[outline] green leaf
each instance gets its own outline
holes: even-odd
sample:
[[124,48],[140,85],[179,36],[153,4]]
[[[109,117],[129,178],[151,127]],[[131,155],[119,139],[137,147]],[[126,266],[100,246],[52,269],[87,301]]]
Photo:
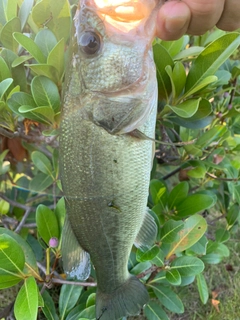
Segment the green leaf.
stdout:
[[43,153],[38,151],[33,151],[31,155],[31,158],[35,166],[42,172],[48,175],[52,176],[52,172],[53,170],[52,165],[50,161]]
[[40,63],[42,64],[26,64],[25,66],[30,68],[36,75],[44,76],[48,78],[54,82],[54,83],[58,83],[59,79],[59,75],[58,72],[55,67],[52,66],[48,64]]
[[42,293],[42,295],[44,302],[44,307],[43,305],[42,310],[44,314],[48,320],[58,320],[59,318],[56,312],[55,304],[54,303],[51,296],[49,294],[46,290]]
[[13,35],[14,39],[26,50],[35,58],[37,62],[41,63],[45,63],[46,59],[41,51],[34,41],[30,38],[21,33],[15,32]]
[[151,263],[148,261],[144,261],[146,262],[141,262],[134,266],[131,270],[131,274],[137,275],[145,271],[151,267]]
[[158,98],[168,100],[168,97],[171,91],[171,82],[169,77],[165,69],[168,65],[172,67],[174,66],[174,63],[171,57],[167,51],[163,46],[158,43],[156,43],[153,47],[154,58],[156,66],[157,71],[158,91]]
[[21,30],[23,30],[28,19],[28,18],[33,6],[34,0],[24,0],[20,8],[19,13],[18,15],[21,22]]
[[220,254],[216,253],[209,253],[211,254],[206,254],[206,255],[201,257],[201,259],[206,265],[206,263],[211,264],[217,264],[221,262],[222,260],[222,256]]
[[147,319],[150,320],[169,320],[168,316],[167,315],[163,309],[162,309],[158,303],[154,301],[150,301],[144,308],[144,313]]
[[3,81],[4,79],[11,78],[12,76],[9,68],[6,62],[3,58],[3,57],[0,56],[0,81]]
[[157,255],[152,259],[152,263],[155,265],[159,267],[164,266],[164,260],[165,256],[164,252],[160,249],[158,255]]
[[201,260],[196,257],[190,256],[182,256],[173,260],[173,261],[170,266],[171,266],[171,270],[177,269],[181,276],[194,276],[200,273],[204,270],[204,264]]
[[200,148],[205,148],[211,144],[212,142],[217,140],[221,138],[227,131],[227,127],[223,125],[217,125],[215,126],[204,133],[203,134],[196,142],[196,145]]
[[95,305],[96,299],[96,293],[93,293],[89,295],[86,303],[86,307],[89,307]]
[[215,234],[215,240],[220,243],[223,243],[229,240],[230,236],[230,234],[228,230],[220,228],[220,229],[217,230]]
[[239,33],[229,33],[219,38],[206,47],[197,58],[193,63],[191,68],[187,77],[186,86],[186,92],[191,90],[191,91],[195,88],[207,77],[215,74],[215,73],[219,68],[229,57],[232,53],[236,50],[240,43],[240,38]]
[[198,166],[192,169],[187,172],[187,175],[192,178],[199,179],[204,178],[207,170],[206,169],[203,165],[199,166]]
[[95,306],[91,306],[82,311],[79,315],[80,319],[82,318],[86,319],[84,318],[88,319],[93,320],[97,319],[95,317]]
[[188,193],[189,189],[189,186],[187,182],[185,181],[183,182],[181,182],[173,188],[169,195],[168,200],[168,206],[170,210],[174,209],[175,206],[180,203],[186,198],[187,198]]
[[166,274],[166,278],[171,285],[173,285],[177,286],[181,284],[181,276],[178,270],[176,269],[174,269],[170,268],[172,269],[167,270]]
[[218,78],[214,75],[210,76],[209,76],[203,79],[195,87],[188,91],[187,92],[185,88],[185,92],[182,98],[185,98],[190,96],[194,94],[195,94],[203,89],[204,89],[209,85],[217,82]]
[[172,57],[173,57],[180,52],[184,45],[184,42],[189,42],[189,36],[185,35],[184,36],[177,40],[173,41],[162,41],[160,42],[161,44],[167,51],[171,56]]
[[168,105],[171,110],[173,111],[179,116],[183,118],[189,118],[191,117],[197,112],[201,98],[197,99],[189,99],[176,106],[172,106]]
[[58,3],[54,0],[42,0],[35,5],[32,12],[32,18],[39,28],[41,28],[46,25],[55,35],[58,41],[63,38],[64,38],[66,42],[70,35],[71,19],[70,6],[68,0],[58,0]]
[[207,302],[209,297],[209,293],[207,284],[203,274],[202,275],[201,273],[196,276],[198,292],[199,292],[200,298],[203,304],[206,304]]
[[43,205],[39,205],[37,208],[36,213],[36,220],[38,232],[40,236],[45,242],[47,244],[48,244],[50,239],[53,237],[59,238],[59,231],[58,222],[56,216],[53,211],[50,210],[47,206]]
[[9,78],[7,79],[6,79],[0,82],[0,100],[2,100],[4,95],[9,88],[13,82],[13,79]]
[[179,231],[184,227],[184,223],[181,221],[168,220],[163,226],[161,232],[161,242],[166,243],[171,243],[178,240],[179,238]]
[[188,249],[187,250],[187,254],[193,255],[191,254],[194,253],[198,255],[205,255],[206,253],[207,246],[208,240],[205,235],[201,238],[201,239]]
[[18,294],[14,305],[14,313],[17,320],[33,320],[37,319],[38,307],[38,289],[34,277],[30,277],[25,280],[25,281]]
[[183,64],[180,62],[176,62],[172,72],[172,79],[174,84],[175,90],[175,96],[178,97],[180,96],[185,86],[186,80],[186,71]]
[[167,256],[166,259],[169,259],[170,256],[175,253],[181,252],[189,248],[193,245],[203,236],[206,231],[207,227],[207,224],[205,220],[202,216],[196,214],[190,217],[186,220],[185,219],[183,230],[182,228],[179,232],[179,240],[171,244],[171,247]]
[[37,107],[35,108],[31,106],[27,105],[22,105],[24,106],[19,107],[18,111],[23,115],[21,116],[29,117],[30,119],[34,118],[38,120],[38,122],[39,122],[50,125],[54,123],[54,117],[55,115],[53,110],[48,106]]
[[177,313],[183,313],[184,311],[184,307],[181,300],[180,299],[169,287],[166,287],[160,284],[153,284],[148,286],[151,287],[159,300],[166,308],[172,312]]
[[65,44],[64,39],[61,39],[51,51],[49,54],[47,61],[47,63],[55,68],[58,72],[61,81],[64,71],[64,52]]
[[54,48],[57,43],[57,40],[55,36],[51,30],[47,29],[41,29],[37,34],[34,40],[34,41],[37,45],[45,57],[47,58],[52,49]]
[[22,249],[18,243],[10,236],[7,234],[0,234],[0,276],[3,275],[7,275],[5,274],[12,275],[21,277],[23,276],[23,272],[25,262],[25,258],[24,253]]
[[195,194],[188,196],[186,199],[176,206],[176,217],[180,218],[188,216],[194,214],[212,207],[216,202],[216,197],[211,196],[206,194]]
[[166,187],[160,180],[156,180],[154,179],[150,181],[150,194],[152,198],[152,200],[154,204],[158,204],[161,200],[161,199],[166,193]]
[[[18,276],[8,274],[2,275],[0,273],[0,289],[4,289],[12,287],[19,283],[19,282],[23,280],[23,279]],[[1,264],[0,267],[1,268]],[[1,273],[1,269],[0,270]]]
[[5,234],[9,236],[17,242],[24,254],[25,260],[25,264],[24,273],[31,273],[31,274],[36,276],[38,273],[38,269],[36,259],[34,254],[32,250],[26,241],[20,236],[14,232],[5,228],[0,228],[0,235],[1,235]]
[[43,173],[38,173],[30,182],[29,187],[32,192],[41,192],[45,190],[52,185],[53,181],[53,179],[52,177],[48,175]]
[[137,251],[136,257],[139,262],[143,262],[146,261],[151,260],[157,256],[160,251],[159,247],[156,245],[153,246],[153,247],[145,251],[143,251],[139,249]]
[[174,56],[174,60],[187,60],[191,59],[191,61],[194,57],[199,55],[204,49],[204,47],[196,46],[192,46],[180,52]]
[[64,224],[66,212],[64,197],[62,197],[57,203],[56,207],[54,211],[54,212],[57,218],[59,227],[59,232],[61,235]]
[[44,106],[48,106],[56,112],[60,111],[60,98],[58,90],[56,84],[46,77],[44,76],[37,76],[32,80],[31,85],[31,89],[33,97],[36,103],[39,107]]
[[[5,215],[9,212],[10,206],[10,204],[6,201],[2,199],[0,201],[0,209],[1,215]],[[1,173],[1,169],[0,171]]]
[[239,222],[240,217],[240,213],[239,206],[236,204],[235,204],[231,206],[227,213],[226,218],[226,219],[228,223],[228,228],[231,228],[238,220]]
[[21,30],[21,23],[19,18],[16,17],[11,20],[6,23],[8,24],[5,24],[1,31],[0,38],[2,43],[4,47],[9,49],[13,51],[13,52],[17,52],[18,46],[18,42],[14,39],[13,34],[15,32],[20,32]]
[[84,287],[71,285],[66,285],[64,284],[61,289],[59,300],[59,305],[60,319],[64,320],[66,316],[69,312],[76,304],[79,298],[83,288]]

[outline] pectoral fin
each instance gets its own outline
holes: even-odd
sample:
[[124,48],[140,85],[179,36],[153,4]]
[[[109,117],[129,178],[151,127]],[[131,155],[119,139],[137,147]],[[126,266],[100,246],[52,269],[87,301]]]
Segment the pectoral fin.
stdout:
[[64,270],[68,277],[72,278],[76,278],[79,280],[85,280],[89,277],[91,269],[90,262],[90,257],[88,253],[81,248],[73,232],[67,217],[66,217],[63,230],[62,243],[62,254],[63,266]]
[[136,239],[134,243],[136,247],[140,248],[149,247],[153,244],[156,238],[157,234],[157,226],[154,219],[150,214],[148,211],[148,207],[146,211],[147,212],[145,212],[141,227],[138,234]]

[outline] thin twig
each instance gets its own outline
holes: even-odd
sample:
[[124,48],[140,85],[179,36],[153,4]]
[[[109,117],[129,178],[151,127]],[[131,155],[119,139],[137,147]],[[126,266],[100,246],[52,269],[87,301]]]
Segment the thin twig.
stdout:
[[19,137],[19,132],[11,132],[1,127],[0,128],[0,135],[2,135],[6,137],[11,139],[14,138]]
[[60,279],[52,278],[52,282],[54,283],[61,284],[65,284],[74,285],[81,286],[92,287],[96,287],[97,285],[97,283],[95,282],[84,282],[70,281],[62,279]]
[[213,174],[207,172],[206,175],[207,175],[216,180],[224,181],[237,182],[240,180],[237,178],[224,178],[218,177]]
[[161,179],[166,180],[180,171],[182,167],[179,167],[177,168],[166,175]]
[[29,206],[19,203],[18,202],[11,199],[10,199],[2,193],[0,191],[0,198],[1,198],[7,202],[11,205],[15,207],[17,207],[26,211],[26,210],[35,211],[36,209],[36,208]]
[[29,207],[25,212],[20,222],[16,228],[15,231],[17,233],[19,233],[24,226],[25,222],[27,219],[31,211],[31,210]]

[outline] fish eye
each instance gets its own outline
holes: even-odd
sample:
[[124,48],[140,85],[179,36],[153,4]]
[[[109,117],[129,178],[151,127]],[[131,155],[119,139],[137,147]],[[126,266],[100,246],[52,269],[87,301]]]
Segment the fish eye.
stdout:
[[86,31],[80,36],[79,43],[80,48],[82,52],[88,55],[92,55],[97,53],[100,49],[101,45],[101,40],[100,36],[96,33],[92,31]]

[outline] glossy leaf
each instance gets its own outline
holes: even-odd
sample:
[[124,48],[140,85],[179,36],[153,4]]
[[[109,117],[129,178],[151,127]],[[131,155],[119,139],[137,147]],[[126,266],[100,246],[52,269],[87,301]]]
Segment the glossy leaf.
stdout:
[[24,27],[27,22],[28,18],[33,6],[34,0],[24,0],[21,5],[18,16],[21,22],[21,29],[23,30]]
[[45,190],[52,185],[53,181],[53,179],[52,177],[48,175],[43,173],[40,173],[34,177],[30,182],[29,187],[31,191],[36,192],[41,192]]
[[47,29],[41,29],[37,34],[34,40],[34,41],[37,45],[45,57],[47,58],[49,54],[56,44],[57,44],[57,40],[55,36],[51,30]]
[[38,232],[40,236],[45,242],[47,245],[49,242],[50,238],[55,237],[55,238],[59,238],[59,231],[58,222],[55,214],[49,208],[44,205],[40,205],[37,207],[36,216],[36,220]]
[[197,284],[197,286],[200,298],[203,304],[206,304],[208,300],[209,296],[209,293],[206,281],[203,274],[202,275],[201,273],[196,276]]
[[40,63],[44,63],[46,59],[41,51],[34,41],[30,38],[21,33],[15,32],[13,35],[14,39],[25,49]]
[[171,285],[173,285],[177,286],[181,284],[181,276],[178,270],[176,269],[170,268],[172,269],[167,270],[166,274],[166,278]]
[[2,81],[8,78],[11,78],[11,73],[7,64],[4,59],[0,56],[0,81]]
[[197,111],[199,106],[200,99],[189,99],[176,106],[169,106],[177,115],[183,118],[189,118],[193,116]]
[[199,255],[205,255],[206,253],[207,246],[208,240],[205,235],[201,238],[201,239],[188,249],[185,251],[191,255],[193,253]]
[[42,295],[44,302],[44,307],[43,305],[42,310],[44,314],[48,320],[58,320],[59,318],[56,311],[55,305],[51,297],[47,291],[45,290],[42,294]]
[[65,44],[64,39],[61,39],[51,51],[49,54],[47,61],[47,63],[55,68],[58,72],[60,79],[62,78],[64,71],[64,54]]
[[212,207],[216,202],[216,198],[212,196],[205,194],[194,194],[192,195],[187,197],[186,199],[176,206],[176,215],[178,218],[182,217],[186,217],[202,211]]
[[214,75],[217,70],[236,49],[240,43],[240,37],[238,33],[230,33],[219,38],[206,47],[197,58],[194,62],[191,68],[187,77],[186,86],[186,92],[192,90],[198,86],[205,78],[209,76]]
[[165,256],[164,252],[160,249],[158,254],[151,260],[153,264],[159,267],[164,266],[164,260]]
[[[31,273],[31,274],[36,276],[37,278],[38,270],[36,259],[34,254],[32,250],[26,241],[20,236],[16,233],[12,231],[5,228],[0,228],[0,235],[4,235],[3,234],[10,236],[13,240],[15,240],[20,247],[24,254],[25,263],[25,267],[24,272],[27,273]],[[12,248],[14,249],[14,245]]]
[[7,79],[6,79],[1,82],[0,83],[0,100],[2,100],[4,95],[13,82],[13,79],[9,78]]
[[181,276],[194,276],[200,273],[204,270],[204,265],[202,261],[196,257],[190,256],[182,256],[173,260],[173,261],[170,266],[171,266],[171,270],[178,270]]
[[196,145],[201,148],[206,148],[211,143],[214,141],[215,141],[220,138],[226,133],[227,129],[226,127],[221,125],[218,125],[214,127],[207,131],[196,141]]
[[183,313],[184,311],[184,307],[181,300],[180,299],[170,288],[159,284],[153,284],[149,287],[153,288],[154,292],[159,300],[166,308],[172,312],[177,313]]
[[42,153],[38,151],[34,151],[31,155],[31,158],[35,166],[42,172],[49,175],[52,175],[52,165],[49,159]]
[[24,268],[25,260],[24,252],[23,251],[19,244],[13,238],[7,234],[0,234],[0,276],[8,274],[9,275],[13,275],[21,277],[24,276],[22,272]]
[[38,308],[38,290],[36,282],[34,278],[35,277],[30,277],[25,280],[25,281],[18,294],[14,305],[14,313],[17,320],[34,320],[37,318]]
[[184,181],[185,182],[181,182],[174,187],[170,193],[168,199],[168,206],[171,211],[177,204],[182,202],[187,196],[188,195],[189,187],[188,183]]
[[188,218],[184,223],[184,227],[179,232],[179,240],[175,242],[172,243],[168,253],[166,259],[169,259],[170,256],[175,253],[181,252],[189,248],[193,245],[203,236],[206,231],[207,227],[207,224],[205,220],[202,216],[196,214]]
[[151,260],[157,256],[160,251],[159,247],[156,245],[153,246],[153,247],[145,251],[143,251],[139,249],[137,251],[136,257],[139,262],[142,262]]
[[154,301],[150,301],[144,308],[144,314],[148,320],[169,320],[168,316],[167,315],[163,309],[162,309],[158,303]]
[[159,204],[157,203],[161,202],[161,198],[165,195],[166,191],[166,186],[160,181],[155,179],[150,181],[150,194],[152,198],[154,204]]
[[46,77],[42,76],[37,76],[32,80],[31,87],[32,94],[34,99],[36,103],[39,107],[44,106],[48,106],[56,112],[59,111],[60,107],[60,98],[58,90],[56,84]]
[[172,68],[174,64],[174,63],[171,57],[164,47],[159,44],[160,43],[156,43],[153,47],[154,58],[156,66],[157,71],[158,89],[158,98],[161,99],[161,98],[167,100],[169,93],[170,95],[171,87],[171,82],[169,77],[165,69],[169,64]]
[[7,24],[5,24],[1,31],[1,41],[5,48],[9,49],[15,52],[17,52],[18,47],[18,43],[14,38],[13,36],[14,32],[20,32],[21,30],[21,23],[19,18],[15,17],[14,18],[7,22]]
[[179,231],[184,227],[184,223],[181,221],[168,220],[163,226],[161,230],[161,242],[166,243],[171,243],[178,240],[179,238]]
[[95,306],[91,306],[82,311],[79,315],[80,318],[84,318],[92,320],[93,320],[97,319],[95,317]]
[[229,240],[230,236],[230,234],[228,230],[220,228],[220,229],[217,230],[215,234],[216,241],[222,243],[223,243]]
[[59,300],[59,305],[60,319],[64,319],[69,312],[76,304],[79,298],[83,288],[84,287],[71,285],[66,285],[64,284],[61,288],[61,290]]
[[235,204],[231,206],[227,213],[226,218],[226,219],[228,223],[229,228],[231,228],[238,220],[239,222],[240,217],[240,213],[239,206],[236,204]]

